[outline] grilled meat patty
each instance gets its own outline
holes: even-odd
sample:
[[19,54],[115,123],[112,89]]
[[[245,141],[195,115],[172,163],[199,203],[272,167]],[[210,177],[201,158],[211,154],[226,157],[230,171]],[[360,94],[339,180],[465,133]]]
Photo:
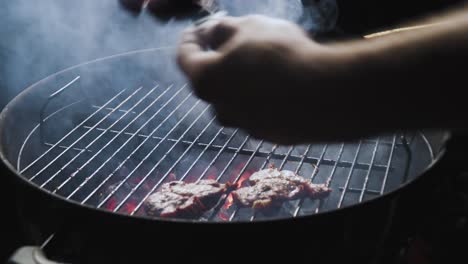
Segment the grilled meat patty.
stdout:
[[291,171],[284,170],[280,171],[275,168],[270,168],[254,173],[249,179],[250,186],[240,188],[232,192],[233,200],[241,207],[249,207],[259,209],[265,209],[279,204],[284,201],[307,197],[313,199],[318,199],[326,197],[330,194],[331,189],[322,184],[314,184]]
[[198,218],[205,212],[209,210],[216,205],[222,195],[228,191],[230,184],[222,184],[214,180],[202,180],[196,183],[188,183],[181,181],[174,181],[163,184],[162,188],[151,195],[145,200],[144,205],[147,214],[153,216],[167,217],[184,218]]

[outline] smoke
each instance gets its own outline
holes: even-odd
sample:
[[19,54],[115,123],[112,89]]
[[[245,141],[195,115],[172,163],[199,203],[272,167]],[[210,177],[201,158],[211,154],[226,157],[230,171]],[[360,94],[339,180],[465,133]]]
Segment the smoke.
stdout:
[[250,14],[261,14],[279,18],[286,19],[293,21],[298,21],[303,13],[303,6],[301,0],[269,0],[255,1],[235,0],[218,0],[219,4],[221,8],[227,10],[231,15],[238,16]]
[[337,6],[335,0],[260,0],[256,1],[240,0],[218,0],[218,2],[222,8],[228,11],[230,15],[239,16],[250,14],[261,14],[269,16],[288,20],[299,24],[306,30],[312,33],[331,29],[335,25],[337,17]]
[[154,47],[174,45],[177,41],[178,33],[187,23],[187,21],[177,22],[173,21],[165,22],[158,21],[147,15],[136,17],[122,10],[117,0],[82,0],[78,1],[58,0],[43,0],[39,1],[23,0],[5,1],[2,14],[0,31],[2,38],[0,56],[3,69],[0,74],[3,78],[2,97],[12,97],[22,90],[26,86],[61,69],[96,58],[102,57],[130,50]]
[[[192,21],[186,20],[159,21],[146,14],[137,16],[123,11],[117,0],[82,0],[78,1],[60,0],[43,0],[39,1],[25,0],[5,1],[0,11],[0,78],[1,98],[9,100],[28,85],[63,68],[93,59],[130,50],[175,45],[180,31]],[[300,23],[308,30],[317,30],[321,24],[320,3],[335,1],[331,0],[314,1],[313,5],[304,9],[301,0],[220,0],[220,5],[232,15],[241,15],[257,13],[287,19]]]

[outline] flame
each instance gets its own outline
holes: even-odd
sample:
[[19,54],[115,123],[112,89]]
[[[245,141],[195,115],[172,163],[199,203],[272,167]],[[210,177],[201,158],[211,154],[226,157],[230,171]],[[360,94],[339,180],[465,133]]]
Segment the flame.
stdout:
[[243,174],[239,179],[237,183],[237,188],[238,188],[242,187],[243,183],[249,178],[250,178],[250,177],[252,173],[251,172],[247,172]]
[[225,205],[224,204],[223,209],[227,210],[228,209],[233,205],[234,200],[231,193],[230,195],[229,193],[229,197],[228,195]]
[[227,210],[232,206],[234,201],[232,195],[233,194],[229,194],[229,196],[227,198],[226,202],[223,206],[221,211],[219,213],[219,218],[224,221],[228,221],[229,220],[229,216],[227,212],[225,211]]
[[[244,168],[246,164],[247,163],[243,162],[239,164],[235,167],[235,168],[230,175],[229,182],[234,182],[234,181],[239,175]],[[239,178],[235,184],[236,188],[238,188],[242,187],[243,183],[255,172],[251,170],[246,170]]]

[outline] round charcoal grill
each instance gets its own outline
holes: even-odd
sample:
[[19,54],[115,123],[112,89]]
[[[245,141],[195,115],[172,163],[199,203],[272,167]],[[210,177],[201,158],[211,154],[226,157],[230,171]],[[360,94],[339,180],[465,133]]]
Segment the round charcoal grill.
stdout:
[[[54,196],[93,208],[136,217],[148,217],[142,207],[142,202],[165,182],[176,180],[191,182],[206,179],[237,183],[245,180],[253,173],[270,165],[293,171],[315,183],[325,183],[334,190],[329,197],[322,200],[305,199],[285,202],[281,208],[264,212],[237,208],[229,196],[222,197],[217,206],[194,221],[225,222],[281,219],[312,215],[354,205],[378,198],[412,181],[434,162],[440,154],[440,133],[426,134],[422,132],[395,134],[360,140],[351,143],[280,146],[252,138],[238,129],[220,127],[212,114],[210,106],[196,98],[177,69],[170,49],[136,51],[91,62],[58,73],[32,86],[15,99],[3,112],[1,138],[4,161],[24,180]],[[314,109],[310,111],[318,114],[325,113],[326,109]],[[313,122],[313,118],[303,122]],[[271,117],[272,122],[279,122]],[[332,108],[333,100],[329,99]]]
[[[157,245],[158,250],[171,250],[175,248],[191,258],[209,247],[209,254],[224,258],[228,244],[215,242],[241,236],[246,238],[239,247],[257,248],[259,241],[274,252],[294,252],[293,258],[310,257],[310,249],[314,252],[314,260],[329,263],[344,258],[348,261],[364,263],[371,258],[386,259],[381,249],[392,248],[389,252],[399,252],[392,237],[400,231],[393,223],[403,217],[402,210],[416,203],[416,209],[426,210],[424,197],[431,196],[434,182],[450,168],[459,167],[464,162],[450,163],[445,150],[449,133],[424,131],[380,136],[345,143],[281,146],[253,138],[239,129],[219,127],[209,105],[195,97],[175,62],[173,48],[158,48],[131,52],[101,59],[70,68],[48,77],[31,86],[10,102],[0,115],[0,154],[12,177],[8,177],[18,190],[14,198],[22,224],[30,231],[31,245],[48,241],[45,252],[54,259],[75,263],[136,262],[154,259],[155,241],[165,241],[163,245]],[[236,207],[229,195],[223,196],[215,207],[197,219],[160,218],[146,215],[142,202],[165,183],[174,180],[193,182],[203,179],[213,179],[223,182],[242,183],[253,173],[271,165],[296,172],[314,183],[327,184],[333,191],[327,198],[320,200],[303,199],[286,202],[279,207],[260,211]],[[310,113],[327,114],[327,109],[317,109],[311,104]],[[298,241],[309,235],[308,243],[276,243],[280,241]],[[288,120],[279,120],[274,116],[266,116],[273,122],[287,124]],[[453,153],[450,149],[458,144],[449,144],[447,154]],[[334,107],[333,98],[324,98]],[[313,116],[303,122],[314,122]],[[239,101],[239,107],[247,107]]]

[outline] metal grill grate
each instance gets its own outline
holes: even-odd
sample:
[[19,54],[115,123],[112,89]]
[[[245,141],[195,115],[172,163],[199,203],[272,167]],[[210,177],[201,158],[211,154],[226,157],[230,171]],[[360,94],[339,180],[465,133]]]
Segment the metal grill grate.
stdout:
[[[122,90],[99,104],[79,101],[48,115],[44,112],[50,103],[79,81],[79,76],[49,97],[41,115],[41,122],[33,130],[23,144],[18,161],[18,171],[40,187],[67,198],[99,208],[132,215],[143,215],[142,202],[165,182],[173,180],[196,181],[209,178],[224,182],[239,182],[258,170],[273,164],[281,169],[292,170],[316,183],[325,183],[334,190],[329,198],[317,201],[303,199],[284,203],[280,210],[268,213],[236,208],[229,196],[224,196],[217,206],[200,219],[206,221],[232,221],[284,217],[294,217],[338,208],[371,199],[396,188],[415,174],[419,166],[412,166],[411,157],[412,149],[424,147],[430,151],[423,134],[416,134],[411,137],[400,135],[383,136],[373,139],[363,139],[356,143],[326,144],[291,146],[280,146],[252,138],[238,129],[225,128],[217,125],[208,105],[194,97],[186,85],[157,85],[153,87]],[[43,150],[40,154],[30,158],[23,157],[34,137],[40,139]],[[62,125],[63,121],[75,119],[78,112],[78,120]],[[52,128],[52,122],[61,124]]]

